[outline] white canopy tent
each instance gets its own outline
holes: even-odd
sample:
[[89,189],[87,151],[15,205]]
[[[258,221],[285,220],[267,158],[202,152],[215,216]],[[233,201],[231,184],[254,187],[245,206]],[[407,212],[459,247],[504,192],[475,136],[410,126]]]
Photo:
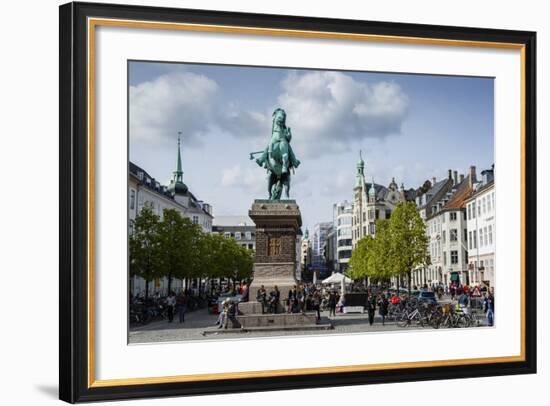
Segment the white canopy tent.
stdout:
[[341,273],[336,273],[336,272],[331,275],[331,276],[327,278],[322,281],[323,284],[329,284],[348,283],[346,284],[352,283],[352,280]]

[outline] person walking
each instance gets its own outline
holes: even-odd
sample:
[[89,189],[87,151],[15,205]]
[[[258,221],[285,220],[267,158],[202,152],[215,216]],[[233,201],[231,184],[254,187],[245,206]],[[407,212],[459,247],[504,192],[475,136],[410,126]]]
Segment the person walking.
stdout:
[[293,308],[297,299],[297,289],[295,284],[292,289],[288,291],[287,306],[287,313],[291,313],[293,312]]
[[187,297],[185,293],[184,292],[180,292],[177,297],[176,300],[176,308],[178,312],[179,320],[180,323],[184,323],[185,314],[186,310],[187,302]]
[[336,295],[334,291],[331,291],[329,295],[328,301],[329,313],[329,317],[331,316],[335,316],[336,314],[337,299]]
[[373,292],[370,292],[367,298],[366,307],[368,315],[369,325],[372,326],[374,322],[374,318],[376,307],[376,299],[372,293]]
[[385,325],[385,319],[388,313],[389,302],[385,295],[383,294],[382,294],[378,303],[379,309],[379,314],[382,318],[382,325]]
[[491,292],[485,297],[484,302],[484,306],[483,308],[486,315],[487,321],[487,325],[491,328],[494,324],[494,297],[492,293]]
[[166,302],[168,315],[168,319],[169,323],[173,323],[174,314],[174,310],[176,303],[176,298],[174,293],[172,290],[166,300]]
[[316,319],[317,323],[321,320],[320,312],[321,296],[319,291],[314,291],[312,297],[312,310],[316,310]]

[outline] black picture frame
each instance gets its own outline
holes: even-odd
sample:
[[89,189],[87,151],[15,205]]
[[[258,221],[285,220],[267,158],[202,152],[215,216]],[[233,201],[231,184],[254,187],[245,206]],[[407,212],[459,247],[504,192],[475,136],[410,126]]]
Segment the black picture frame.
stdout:
[[[413,381],[536,373],[536,363],[536,174],[536,36],[534,32],[334,19],[166,8],[86,3],[70,3],[60,6],[60,29],[59,38],[60,60],[60,103],[59,107],[60,141],[60,206],[59,299],[60,303],[59,352],[59,398],[68,402],[75,402],[154,397],[245,392]],[[409,368],[355,372],[319,373],[290,376],[260,377],[189,382],[173,382],[94,387],[89,383],[88,322],[88,223],[87,210],[90,203],[87,185],[87,127],[88,123],[87,92],[87,19],[90,17],[266,28],[420,38],[520,44],[525,54],[524,107],[524,142],[525,154],[524,169],[524,223],[525,232],[523,265],[525,269],[524,293],[524,359],[516,362]]]

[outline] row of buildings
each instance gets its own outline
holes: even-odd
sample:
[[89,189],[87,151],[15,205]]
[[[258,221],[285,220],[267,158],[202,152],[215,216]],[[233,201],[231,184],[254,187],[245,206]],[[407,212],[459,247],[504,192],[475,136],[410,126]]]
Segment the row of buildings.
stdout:
[[440,284],[448,285],[454,282],[460,284],[483,284],[494,287],[495,279],[495,200],[494,167],[482,171],[479,180],[475,166],[471,166],[467,175],[450,170],[443,179],[432,178],[416,189],[405,189],[404,185],[398,186],[393,178],[387,187],[376,183],[372,177],[369,183],[365,176],[365,163],[360,155],[356,168],[356,179],[351,202],[346,201],[333,205],[333,220],[316,224],[311,238],[306,238],[302,243],[302,268],[308,280],[315,274],[322,278],[334,272],[345,272],[353,249],[362,237],[376,235],[376,220],[389,219],[396,206],[402,202],[415,202],[421,217],[426,222],[426,232],[429,238],[430,265],[413,271],[412,284],[418,286]]
[[[321,279],[335,272],[346,272],[354,247],[362,237],[376,235],[376,220],[389,219],[396,206],[401,202],[414,201],[421,217],[425,221],[429,242],[430,265],[413,271],[412,278],[413,285],[461,283],[495,285],[495,205],[494,168],[483,170],[479,180],[473,165],[466,176],[450,169],[444,179],[432,178],[416,189],[399,186],[393,177],[388,187],[377,183],[374,179],[366,180],[364,161],[361,154],[356,169],[353,199],[334,204],[332,220],[315,224],[312,234],[307,229],[298,244],[300,268],[296,270],[298,278],[312,280],[314,274]],[[221,234],[228,238],[232,238],[248,249],[255,250],[255,225],[248,216],[224,216],[214,217],[212,206],[196,197],[184,182],[180,146],[178,139],[177,164],[169,185],[163,185],[141,168],[130,161],[128,177],[128,214],[130,234],[132,221],[146,205],[162,218],[164,208],[175,209],[201,227],[204,232]],[[135,277],[130,280],[131,294],[140,294],[145,288],[145,283],[141,278]],[[168,282],[162,279],[149,286],[152,291],[164,290]],[[183,282],[176,280],[172,285],[175,290],[181,289]]]

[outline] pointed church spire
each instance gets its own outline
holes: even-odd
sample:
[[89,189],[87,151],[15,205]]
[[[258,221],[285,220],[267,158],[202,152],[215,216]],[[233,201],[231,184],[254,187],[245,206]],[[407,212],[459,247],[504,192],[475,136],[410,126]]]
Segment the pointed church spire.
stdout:
[[365,163],[362,157],[362,152],[361,150],[359,151],[360,159],[357,164],[356,181],[355,188],[363,188],[364,186],[364,171]]
[[181,141],[181,131],[179,131],[178,134],[178,148],[177,163],[177,167],[175,172],[174,173],[174,181],[177,182],[182,182],[183,180],[182,176],[183,176],[182,164],[181,157],[181,151],[180,147]]
[[180,147],[181,143],[181,130],[178,133],[178,145],[177,164],[176,171],[173,172],[173,179],[170,184],[169,189],[173,194],[183,193],[187,193],[188,188],[183,182],[183,175],[181,155],[181,151]]

